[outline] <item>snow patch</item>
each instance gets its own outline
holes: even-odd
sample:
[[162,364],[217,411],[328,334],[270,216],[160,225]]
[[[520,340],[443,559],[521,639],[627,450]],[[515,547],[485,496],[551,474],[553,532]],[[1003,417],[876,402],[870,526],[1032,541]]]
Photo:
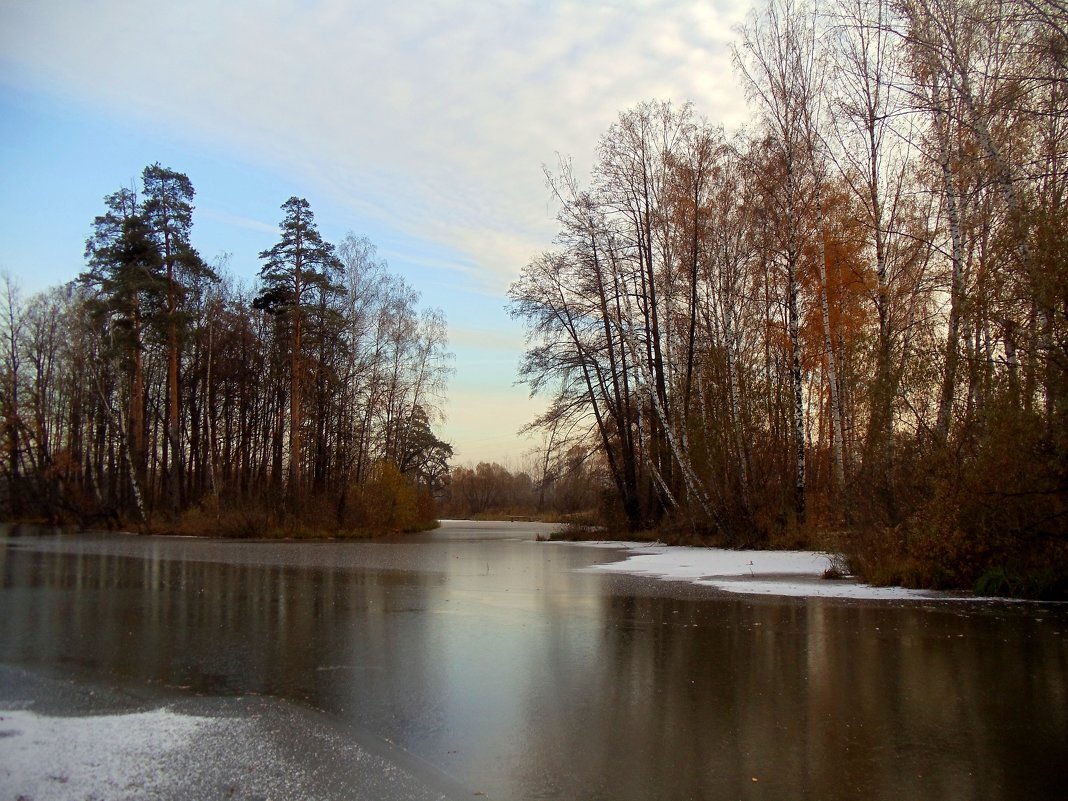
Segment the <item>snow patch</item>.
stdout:
[[0,784],[5,785],[11,798],[24,798],[42,801],[69,799],[75,792],[78,798],[153,798],[169,784],[169,757],[189,747],[208,728],[217,729],[229,725],[226,720],[175,714],[166,709],[151,711],[127,714],[78,717],[48,717],[26,710],[0,710]]
[[[444,801],[447,775],[427,768],[401,749],[370,738],[371,749],[298,707],[268,699],[188,699],[198,711],[208,706],[221,714],[183,714],[181,706],[133,713],[72,716],[42,714],[5,700],[0,711],[0,801],[115,801],[186,801],[190,799],[229,799],[233,801],[349,801],[402,798],[414,801]],[[450,791],[449,797],[469,795]]]
[[584,569],[591,572],[629,573],[671,580],[687,581],[732,593],[781,596],[843,598],[874,600],[974,600],[971,596],[896,587],[877,587],[846,579],[823,579],[824,574],[831,566],[833,557],[829,553],[805,551],[745,551],[617,542],[578,543],[579,545],[622,548],[631,553],[624,561],[599,564]]

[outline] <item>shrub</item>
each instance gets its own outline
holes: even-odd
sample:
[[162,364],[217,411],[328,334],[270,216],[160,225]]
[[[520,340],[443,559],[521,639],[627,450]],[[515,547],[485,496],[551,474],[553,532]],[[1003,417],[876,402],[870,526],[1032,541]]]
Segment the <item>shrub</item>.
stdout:
[[344,526],[348,528],[377,533],[421,530],[431,527],[436,523],[436,511],[433,499],[428,490],[415,488],[392,462],[385,461],[378,465],[374,478],[367,483],[351,487],[348,492],[346,507],[350,512]]
[[1040,417],[1005,402],[948,445],[931,443],[910,453],[897,465],[896,483],[912,503],[907,516],[898,525],[871,525],[849,544],[852,567],[868,581],[950,589],[973,589],[976,593],[1050,598],[1068,596],[1068,544],[1064,531],[1068,513],[1068,462],[1061,432],[1047,430]]

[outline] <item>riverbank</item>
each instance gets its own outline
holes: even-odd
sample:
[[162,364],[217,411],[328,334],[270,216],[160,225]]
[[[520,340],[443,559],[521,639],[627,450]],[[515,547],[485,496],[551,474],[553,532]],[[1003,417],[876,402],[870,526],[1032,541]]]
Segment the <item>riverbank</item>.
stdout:
[[868,600],[939,600],[968,601],[983,600],[970,593],[958,593],[866,584],[854,577],[840,575],[837,568],[840,561],[835,555],[816,551],[731,550],[711,548],[677,546],[653,543],[580,540],[573,543],[578,546],[627,549],[629,555],[623,561],[598,564],[586,569],[591,572],[631,574],[673,581],[683,581],[735,594],[793,597],[814,597]]
[[403,534],[419,533],[434,530],[440,523],[434,518],[417,521],[405,527],[391,526],[344,528],[324,523],[321,519],[302,519],[263,512],[229,511],[217,513],[184,513],[176,521],[154,520],[140,523],[118,520],[103,520],[100,525],[67,523],[56,524],[45,520],[7,520],[0,523],[10,531],[27,530],[41,530],[75,534],[80,532],[105,531],[155,536],[179,536],[242,540],[302,540],[307,541],[368,540]]
[[[1027,555],[1015,554],[992,560],[988,553],[985,558],[995,565],[981,571],[975,566],[981,561],[974,551],[961,547],[959,541],[943,541],[932,534],[910,537],[900,531],[810,530],[805,537],[771,543],[766,549],[734,550],[721,548],[694,535],[692,531],[668,528],[637,532],[629,537],[635,545],[690,550],[696,553],[754,554],[816,552],[825,554],[828,562],[820,572],[825,579],[852,577],[873,586],[869,597],[891,597],[902,588],[918,598],[925,595],[998,598],[1058,602],[1068,601],[1068,544],[1062,541],[1045,543],[1045,549]],[[573,526],[546,537],[553,541],[596,543],[605,541],[608,532],[603,528],[591,525]],[[714,574],[719,557],[710,556],[709,570]],[[805,594],[796,588],[786,594]]]
[[[605,528],[586,523],[534,521],[516,516],[507,523],[526,522],[537,540],[629,548],[633,557],[605,568],[610,572],[629,572],[689,581],[736,593],[881,599],[933,598],[969,600],[979,597],[1058,602],[1067,600],[1062,586],[1056,582],[1026,583],[1006,570],[972,586],[924,580],[916,570],[890,569],[897,564],[890,557],[858,559],[845,550],[786,547],[764,549],[734,550],[693,543],[675,531],[650,530],[633,535],[635,539],[623,541],[605,539],[611,534]],[[271,520],[232,511],[223,516],[184,517],[177,525],[157,525],[128,533],[227,540],[335,542],[388,540],[433,532],[444,524],[461,524],[480,528],[494,526],[503,520],[433,520],[415,529],[340,530],[307,525],[298,521]],[[29,531],[44,529],[58,532],[78,533],[74,527],[42,527],[31,524],[4,524],[11,533],[25,525]],[[818,538],[831,543],[850,543],[858,538],[839,533]]]

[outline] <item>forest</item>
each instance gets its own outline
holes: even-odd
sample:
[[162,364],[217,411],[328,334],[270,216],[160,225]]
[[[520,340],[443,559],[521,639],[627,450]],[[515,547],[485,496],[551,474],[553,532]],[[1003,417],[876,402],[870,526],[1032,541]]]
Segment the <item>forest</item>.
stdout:
[[849,568],[871,582],[1060,597],[1068,591],[1068,220],[1068,7],[1060,0],[836,0],[821,4],[769,0],[750,14],[732,54],[753,112],[750,126],[730,137],[687,105],[646,101],[622,113],[597,144],[588,178],[564,158],[545,175],[560,208],[555,246],[530,261],[510,289],[510,310],[528,331],[521,375],[531,390],[553,398],[549,410],[537,421],[549,456],[584,448],[606,477],[602,513],[619,528],[672,530],[676,540],[753,547],[819,546],[846,554]]
[[258,280],[246,287],[227,274],[225,259],[209,265],[191,245],[194,191],[188,176],[157,164],[145,168],[140,187],[118,189],[88,225],[84,272],[69,284],[25,299],[10,278],[0,290],[0,508],[7,519],[251,536],[357,534],[425,527],[439,515],[538,514],[707,545],[823,548],[846,555],[845,568],[872,582],[1051,597],[1068,595],[1068,9],[1062,0],[761,0],[738,32],[732,56],[751,109],[750,124],[730,136],[689,105],[654,99],[624,110],[596,144],[586,176],[566,157],[544,175],[559,212],[556,241],[523,268],[509,290],[508,309],[528,334],[518,377],[551,402],[527,430],[542,437],[526,468],[513,474],[499,464],[451,467],[452,447],[436,436],[450,367],[445,320],[354,234],[335,245],[321,238],[306,199],[284,202],[276,244],[262,253]]
[[420,308],[419,295],[379,259],[371,242],[351,234],[336,246],[322,239],[307,201],[293,196],[283,206],[277,244],[260,254],[262,268],[254,288],[243,287],[225,273],[225,263],[208,265],[191,244],[194,190],[188,176],[155,163],[143,170],[141,191],[125,187],[108,196],[85,244],[86,270],[72,283],[24,299],[9,277],[0,300],[0,382],[4,481],[0,501],[7,519],[155,531],[212,532],[237,536],[354,534],[429,527],[435,520],[433,494],[445,478],[453,449],[434,434],[450,367],[445,320],[438,310]]

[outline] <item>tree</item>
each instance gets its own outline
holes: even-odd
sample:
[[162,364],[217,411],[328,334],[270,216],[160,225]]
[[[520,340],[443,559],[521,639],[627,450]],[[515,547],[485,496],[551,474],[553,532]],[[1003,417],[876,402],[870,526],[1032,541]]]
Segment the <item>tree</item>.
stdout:
[[908,189],[910,136],[904,116],[906,92],[901,85],[906,67],[904,55],[891,25],[894,13],[888,0],[839,0],[834,8],[832,40],[833,80],[827,93],[834,119],[830,134],[832,155],[841,178],[849,188],[863,214],[864,239],[874,265],[875,285],[870,295],[879,325],[875,346],[875,376],[871,384],[866,454],[868,475],[883,485],[880,493],[889,510],[894,506],[890,480],[893,468],[895,376],[901,373],[895,366],[902,356],[900,331],[894,331],[894,322],[906,318],[900,307],[909,278],[906,268],[908,248],[903,245],[905,196]]
[[341,268],[334,246],[323,240],[316,227],[310,206],[304,198],[292,197],[281,206],[286,215],[280,224],[281,240],[270,249],[260,253],[260,257],[265,263],[260,273],[262,291],[255,301],[255,306],[278,316],[289,328],[290,383],[289,390],[289,431],[288,494],[291,504],[297,505],[302,485],[302,400],[305,378],[304,335],[305,323],[319,295],[339,292],[337,278]]
[[777,175],[782,184],[773,193],[777,215],[778,254],[786,279],[786,302],[790,347],[795,467],[794,484],[795,488],[794,511],[802,522],[806,513],[806,486],[804,396],[800,338],[800,287],[798,276],[802,248],[807,235],[805,217],[811,210],[814,161],[813,105],[818,101],[819,87],[814,20],[792,0],[771,0],[761,14],[754,14],[742,32],[742,48],[735,51],[735,62],[745,79],[748,92],[757,105],[779,164]]
[[169,511],[172,518],[177,516],[181,502],[183,459],[180,437],[181,413],[179,388],[180,354],[179,332],[181,325],[180,315],[186,287],[192,279],[214,275],[190,243],[194,190],[187,175],[162,167],[158,162],[144,169],[142,176],[144,195],[142,213],[159,253],[166,279],[166,294],[164,314],[167,348],[166,440],[165,451],[170,457],[168,467]]
[[[439,310],[419,310],[417,293],[373,256],[373,245],[350,235],[346,242],[346,270],[318,233],[306,201],[289,199],[278,245],[263,253],[262,283],[253,294],[206,266],[190,243],[193,189],[186,176],[156,164],[144,170],[144,195],[127,188],[105,198],[106,211],[95,219],[86,247],[87,268],[75,284],[22,302],[12,286],[0,304],[0,506],[8,513],[90,525],[159,527],[161,509],[167,529],[200,530],[209,513],[215,526],[242,535],[296,522],[312,528],[372,529],[381,522],[376,503],[405,510],[403,525],[426,525],[433,512],[432,492],[440,487],[452,449],[432,432],[449,372],[445,321]],[[301,493],[309,488],[315,499],[298,509]]]
[[6,458],[8,494],[12,513],[18,520],[23,512],[22,439],[22,422],[20,413],[21,391],[20,369],[21,357],[21,342],[26,322],[26,311],[17,287],[10,275],[4,273],[2,293],[0,297],[0,335],[3,341],[0,351],[0,414],[3,418],[3,451]]
[[397,465],[402,475],[412,475],[417,482],[432,492],[439,491],[448,472],[448,463],[453,454],[452,446],[435,435],[432,429],[426,412],[420,405],[416,404],[409,419]]
[[[90,309],[109,333],[107,351],[114,354],[122,354],[128,381],[125,402],[127,430],[122,432],[134,472],[128,479],[135,484],[135,494],[140,500],[146,486],[146,427],[144,351],[144,333],[147,321],[155,321],[166,288],[162,259],[152,237],[152,231],[141,211],[136,192],[123,188],[104,199],[108,210],[94,220],[93,231],[87,241],[85,254],[90,269],[79,276],[79,282],[93,292]],[[144,509],[139,509],[139,515],[144,518]]]

